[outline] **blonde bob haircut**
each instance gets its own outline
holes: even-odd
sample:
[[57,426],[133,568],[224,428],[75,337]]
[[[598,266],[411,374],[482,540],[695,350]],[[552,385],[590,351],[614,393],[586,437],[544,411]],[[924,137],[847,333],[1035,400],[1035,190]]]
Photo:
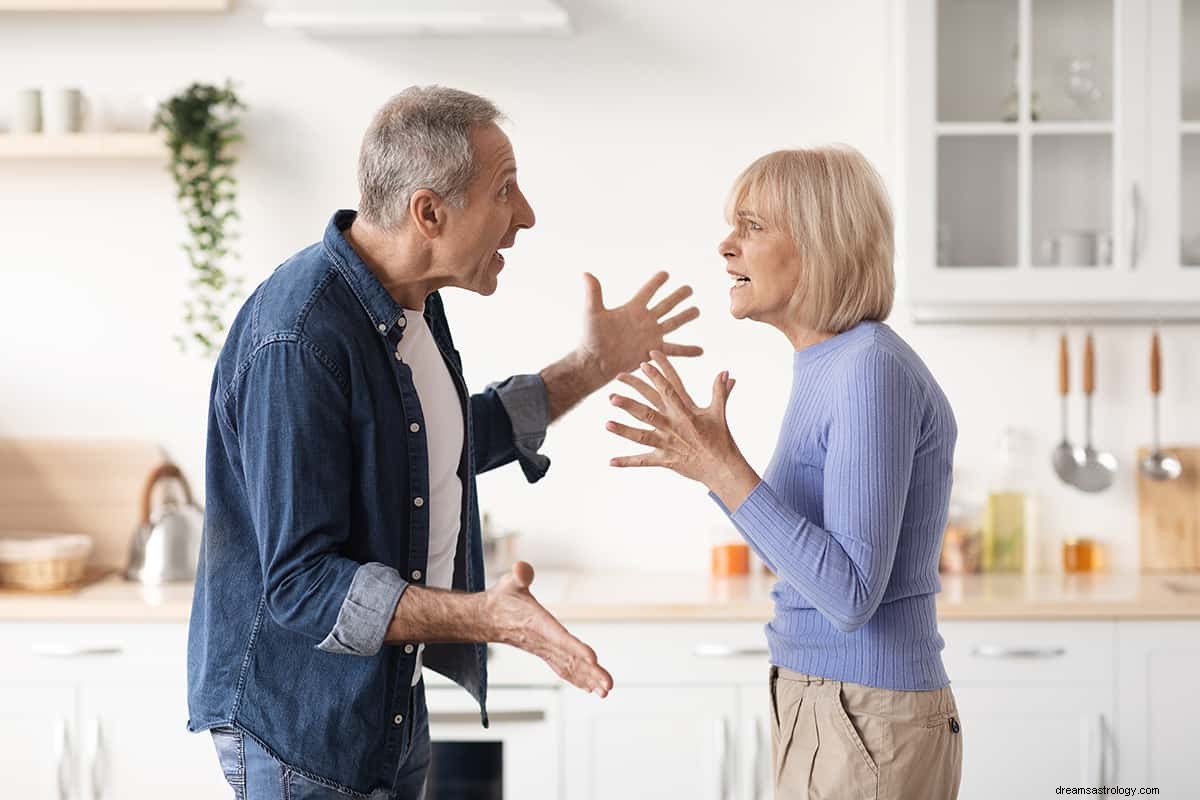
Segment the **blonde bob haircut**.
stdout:
[[801,305],[804,325],[814,331],[839,334],[864,320],[885,320],[891,312],[894,297],[893,220],[888,197],[880,176],[862,153],[847,145],[832,145],[809,149],[782,150],[770,153],[754,161],[736,180],[725,211],[729,224],[738,224],[738,212],[752,211],[769,225],[789,233],[800,257],[802,286]]

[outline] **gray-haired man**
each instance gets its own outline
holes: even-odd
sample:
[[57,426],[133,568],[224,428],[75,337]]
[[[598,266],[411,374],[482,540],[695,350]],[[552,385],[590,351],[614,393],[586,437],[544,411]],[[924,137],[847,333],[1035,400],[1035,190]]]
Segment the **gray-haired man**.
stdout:
[[548,423],[655,349],[679,356],[700,355],[700,348],[664,343],[663,336],[699,315],[694,307],[667,317],[692,291],[685,285],[651,307],[650,299],[668,278],[658,273],[625,305],[605,309],[597,279],[586,274],[585,337],[576,349],[538,374],[515,376],[470,396],[437,290],[454,286],[490,296],[518,230],[534,226],[534,213],[518,186],[513,151],[492,103],[464,92],[435,87],[407,89],[380,109],[365,136],[360,159],[361,210],[336,212],[321,241],[295,254],[255,290],[238,315],[214,372],[209,415],[205,541],[195,591],[189,642],[189,728],[211,731],[223,770],[238,799],[359,797],[418,798],[431,754],[421,672],[422,663],[450,677],[478,698],[486,725],[486,663],[483,642],[509,643],[542,657],[565,681],[605,696],[613,682],[589,647],[572,636],[529,593],[533,569],[522,562],[485,592],[475,474],[517,461],[531,483],[544,475],[550,461],[538,452]]

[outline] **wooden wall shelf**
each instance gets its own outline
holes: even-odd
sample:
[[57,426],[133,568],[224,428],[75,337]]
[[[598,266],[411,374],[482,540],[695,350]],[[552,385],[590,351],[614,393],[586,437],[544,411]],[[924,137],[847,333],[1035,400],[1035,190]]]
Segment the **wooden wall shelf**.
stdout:
[[231,5],[231,0],[0,0],[0,12],[74,12],[79,13],[106,12],[221,12],[228,11]]
[[25,159],[45,159],[166,158],[167,150],[161,135],[153,133],[81,133],[60,135],[46,134],[0,134],[0,160]]

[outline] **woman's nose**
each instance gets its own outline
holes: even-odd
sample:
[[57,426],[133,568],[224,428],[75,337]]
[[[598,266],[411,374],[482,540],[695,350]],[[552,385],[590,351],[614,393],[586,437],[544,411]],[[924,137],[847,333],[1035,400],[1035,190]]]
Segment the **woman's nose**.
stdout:
[[736,257],[738,254],[734,239],[734,235],[731,235],[721,242],[718,247],[720,255],[724,258]]

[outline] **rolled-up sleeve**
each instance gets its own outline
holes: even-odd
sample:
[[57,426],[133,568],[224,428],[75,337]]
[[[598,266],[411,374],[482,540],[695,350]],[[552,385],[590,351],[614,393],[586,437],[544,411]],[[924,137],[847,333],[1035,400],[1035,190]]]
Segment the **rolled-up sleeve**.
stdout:
[[408,585],[396,569],[373,562],[361,565],[355,573],[347,596],[341,607],[334,628],[318,647],[325,652],[364,656],[373,655],[380,650],[399,601]]
[[364,564],[342,555],[350,536],[352,479],[355,473],[347,391],[332,361],[313,345],[298,338],[283,338],[260,347],[243,371],[231,400],[230,416],[236,419],[242,470],[261,565],[267,612],[278,625],[310,638],[316,647],[331,652],[371,655],[378,652],[397,602],[407,585],[396,572],[378,564]]
[[488,385],[484,391],[471,397],[473,443],[475,448],[478,472],[485,472],[517,459],[527,480],[532,484],[545,475],[550,465],[550,458],[538,452],[544,441],[549,421],[549,407],[545,383],[538,374],[513,376],[503,381]]

